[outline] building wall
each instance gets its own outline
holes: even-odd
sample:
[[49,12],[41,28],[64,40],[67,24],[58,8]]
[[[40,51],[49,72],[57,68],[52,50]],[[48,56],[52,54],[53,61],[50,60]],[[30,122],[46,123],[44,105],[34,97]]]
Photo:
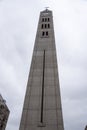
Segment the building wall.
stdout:
[[9,110],[6,104],[5,99],[4,101],[1,95],[0,96],[0,130],[5,130],[8,118],[9,114]]
[[87,130],[87,126],[86,125],[85,130]]

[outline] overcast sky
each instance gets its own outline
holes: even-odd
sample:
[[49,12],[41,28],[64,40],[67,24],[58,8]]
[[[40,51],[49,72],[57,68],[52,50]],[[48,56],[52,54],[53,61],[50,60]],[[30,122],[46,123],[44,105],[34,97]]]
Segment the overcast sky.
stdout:
[[59,74],[61,91],[62,103],[64,123],[65,130],[84,130],[84,128],[87,123],[87,0],[0,0],[0,92],[4,98],[10,110],[10,114],[6,130],[18,130],[20,122],[23,103],[26,87],[30,66],[34,44],[37,27],[39,16],[40,11],[44,10],[44,8],[49,6],[53,13],[54,24],[55,36],[56,45],[59,70]]

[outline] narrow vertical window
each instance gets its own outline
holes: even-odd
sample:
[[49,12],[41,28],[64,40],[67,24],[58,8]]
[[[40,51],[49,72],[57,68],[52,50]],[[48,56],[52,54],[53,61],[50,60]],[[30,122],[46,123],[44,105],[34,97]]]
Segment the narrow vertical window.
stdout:
[[48,24],[48,28],[50,28],[50,24]]
[[45,22],[47,22],[47,18],[45,18]]
[[48,30],[46,33],[46,36],[48,36]]
[[46,35],[45,34],[45,32],[42,32],[42,36]]
[[45,29],[47,27],[46,23],[45,25]]
[[49,17],[48,19],[48,23],[50,21]]
[[42,22],[44,22],[44,18],[42,18]]
[[42,30],[43,28],[43,23],[41,26]]

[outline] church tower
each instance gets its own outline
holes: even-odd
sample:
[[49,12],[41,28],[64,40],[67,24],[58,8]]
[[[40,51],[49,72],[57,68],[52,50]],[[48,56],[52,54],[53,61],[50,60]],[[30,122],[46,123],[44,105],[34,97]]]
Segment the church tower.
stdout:
[[23,109],[21,121],[19,130],[64,130],[62,112],[61,102],[60,91],[59,80],[57,62],[56,51],[55,42],[54,31],[53,22],[52,11],[51,11],[47,9],[40,13],[40,15],[37,32],[35,42],[34,48],[31,65],[30,70],[30,72],[28,80],[26,92]]

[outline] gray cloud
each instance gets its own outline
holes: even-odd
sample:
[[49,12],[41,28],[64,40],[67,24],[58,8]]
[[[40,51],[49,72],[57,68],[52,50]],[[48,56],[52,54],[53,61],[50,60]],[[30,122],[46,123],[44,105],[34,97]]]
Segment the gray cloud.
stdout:
[[43,7],[49,6],[51,10],[53,10],[55,33],[58,60],[59,72],[60,82],[62,101],[63,111],[65,130],[75,130],[79,129],[80,130],[84,129],[84,128],[87,123],[87,114],[86,112],[87,108],[86,101],[87,103],[87,98],[86,94],[87,90],[87,79],[86,81],[87,73],[87,50],[87,16],[86,18],[87,12],[87,2],[82,0],[63,0],[59,1],[45,0],[39,1],[31,0],[33,1],[25,0],[5,0],[0,2],[0,92],[6,100],[8,105],[11,112],[9,118],[8,124],[6,130],[18,130],[20,121],[26,87],[28,76],[29,70],[32,54],[35,38],[38,20],[39,16],[39,12],[45,8]]

